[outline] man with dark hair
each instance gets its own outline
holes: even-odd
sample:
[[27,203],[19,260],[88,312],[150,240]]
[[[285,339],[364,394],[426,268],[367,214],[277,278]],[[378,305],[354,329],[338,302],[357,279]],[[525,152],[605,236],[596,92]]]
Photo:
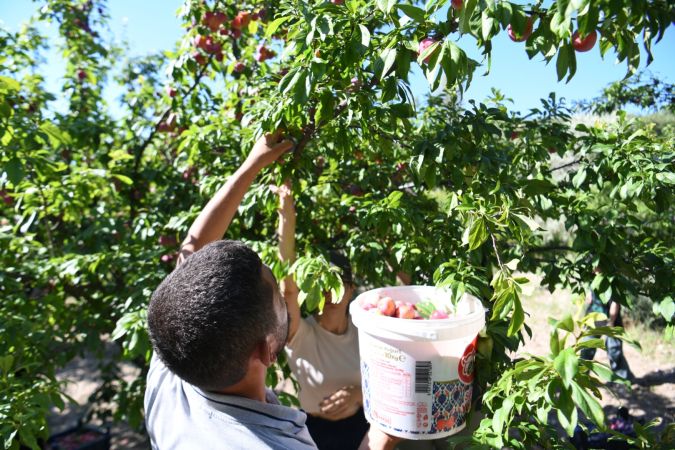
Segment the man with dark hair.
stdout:
[[[153,449],[237,449],[241,448],[306,449],[315,447],[305,425],[306,413],[279,404],[273,392],[265,387],[266,373],[284,347],[289,333],[288,311],[271,270],[263,264],[258,255],[241,242],[221,240],[233,218],[244,195],[258,173],[293,147],[292,142],[275,133],[258,139],[247,159],[208,203],[192,225],[182,245],[177,267],[154,292],[148,310],[148,325],[155,353],[148,374],[145,401],[146,423]],[[391,449],[397,440],[372,427],[359,448]]]

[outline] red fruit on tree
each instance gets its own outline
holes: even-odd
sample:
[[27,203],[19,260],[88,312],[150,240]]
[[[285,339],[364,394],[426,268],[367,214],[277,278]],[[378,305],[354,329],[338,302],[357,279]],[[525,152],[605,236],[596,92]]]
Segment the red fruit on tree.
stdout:
[[344,4],[344,0],[331,0],[331,3],[335,5],[342,5]]
[[233,72],[238,73],[242,73],[246,69],[246,65],[243,62],[239,61],[235,63],[233,68]]
[[196,47],[206,51],[207,49],[207,43],[209,38],[205,36],[201,35],[198,35],[194,37],[193,41],[193,45]]
[[359,196],[359,197],[364,195],[364,191],[358,185],[351,183],[347,188],[348,193],[354,196]]
[[520,134],[516,131],[512,131],[510,134],[510,139],[512,140],[517,140]]
[[383,297],[378,300],[377,308],[383,315],[390,316],[394,316],[396,310],[396,306],[394,300],[390,297]]
[[461,10],[463,6],[463,0],[451,0],[452,9],[453,8],[457,10]]
[[203,66],[204,64],[205,66],[207,62],[207,58],[202,54],[198,52],[194,52],[192,55],[196,63]]
[[169,235],[161,235],[159,238],[159,243],[160,245],[169,247],[174,246],[177,244],[177,240],[175,236]]
[[574,48],[578,52],[586,52],[592,49],[595,44],[597,40],[597,31],[594,30],[586,36],[582,38],[578,31],[575,31],[572,37],[572,44]]
[[231,37],[236,40],[237,39],[238,39],[241,37],[242,33],[240,29],[232,29],[230,33]]
[[166,120],[165,120],[159,124],[157,130],[160,132],[171,132],[175,130],[177,125],[178,120],[178,116],[174,113],[170,113]]
[[522,35],[518,35],[513,28],[511,24],[508,25],[507,30],[508,35],[511,40],[515,42],[522,42],[527,40],[531,36],[533,29],[533,18],[528,18],[525,28]]
[[[430,47],[438,41],[435,38],[427,37],[420,42],[418,48],[418,55],[422,55],[425,51],[426,49]],[[431,57],[431,55],[430,55],[425,58],[423,62],[428,63]]]
[[0,191],[0,196],[1,196],[4,203],[9,206],[13,204],[13,199],[4,189]]
[[205,49],[208,53],[215,54],[221,52],[222,48],[221,44],[215,41],[214,41],[212,37],[208,37],[206,40]]
[[173,254],[166,254],[161,256],[161,261],[164,263],[170,263],[175,259],[175,255]]
[[87,74],[85,70],[81,69],[80,68],[77,72],[77,76],[80,81],[83,81],[87,76]]
[[224,58],[224,53],[223,55],[222,51],[219,51],[219,52],[215,54],[215,57],[216,61],[221,62],[222,62]]
[[177,94],[177,90],[174,88],[170,86],[167,86],[166,88],[166,92],[168,96],[172,98],[176,96]]
[[202,25],[206,26],[208,27],[210,23],[213,16],[213,12],[208,11],[206,12],[205,12],[202,18]]
[[240,11],[231,22],[231,28],[236,29],[241,29],[247,27],[251,20],[251,13],[246,11]]
[[206,26],[213,32],[217,31],[220,26],[228,19],[225,14],[221,12],[206,12],[202,20],[202,24]]
[[255,59],[259,62],[263,62],[268,59],[272,58],[276,56],[276,52],[273,51],[264,46],[264,44],[260,44],[257,48],[257,52],[255,56]]

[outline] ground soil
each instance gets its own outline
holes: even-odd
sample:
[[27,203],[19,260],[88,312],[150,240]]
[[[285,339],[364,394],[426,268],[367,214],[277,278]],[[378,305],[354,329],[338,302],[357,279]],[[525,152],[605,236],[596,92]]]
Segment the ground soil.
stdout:
[[[614,415],[619,406],[626,406],[632,415],[646,421],[660,417],[664,424],[675,422],[675,347],[658,339],[650,339],[641,351],[629,346],[624,346],[624,353],[638,382],[629,389],[619,386],[604,390],[602,403],[608,416]],[[574,312],[578,306],[574,303],[572,293],[565,291],[557,291],[552,294],[543,289],[539,288],[536,277],[532,277],[534,282],[533,287],[524,298],[524,308],[529,315],[527,322],[532,329],[532,337],[528,338],[519,355],[548,353],[550,327],[548,317],[559,317],[566,312]],[[55,411],[49,421],[53,434],[76,424],[78,419],[84,415],[89,407],[88,399],[101,383],[98,367],[99,361],[92,357],[75,359],[58,374],[61,379],[70,381],[66,391],[78,404],[69,405],[63,412]],[[112,449],[142,449],[149,448],[147,438],[141,430],[133,430],[127,425],[123,423],[111,426]],[[418,442],[399,445],[400,450],[446,448],[443,442]],[[125,377],[133,378],[139,372],[130,366],[121,366]],[[607,363],[607,355],[599,350],[595,360]],[[630,323],[626,327],[631,332]]]

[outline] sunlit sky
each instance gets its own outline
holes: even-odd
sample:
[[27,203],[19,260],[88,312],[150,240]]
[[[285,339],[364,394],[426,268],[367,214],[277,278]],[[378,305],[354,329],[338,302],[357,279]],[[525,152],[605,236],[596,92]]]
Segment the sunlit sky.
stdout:
[[[514,101],[513,108],[522,112],[540,105],[539,98],[545,98],[552,91],[569,101],[586,99],[598,96],[604,86],[625,76],[626,62],[617,65],[614,54],[608,54],[602,60],[597,46],[589,52],[577,54],[578,74],[568,83],[558,82],[554,60],[547,66],[540,56],[531,61],[527,58],[523,43],[514,43],[503,33],[493,40],[493,56],[490,74],[484,77],[485,67],[478,69],[473,81],[465,95],[465,99],[484,100],[490,93],[491,88],[497,88]],[[111,0],[107,5],[111,18],[110,25],[115,39],[129,41],[132,56],[172,49],[184,31],[176,14],[182,2],[178,0]],[[675,27],[671,26],[662,41],[653,47],[654,61],[649,68],[651,72],[672,83],[675,79]],[[0,26],[16,31],[36,10],[40,4],[27,0],[0,0]],[[56,51],[50,51],[46,56],[45,74],[48,89],[57,94],[64,71],[64,65]],[[427,82],[417,68],[412,79],[413,93],[421,100],[429,91]],[[458,43],[475,59],[482,61],[471,37],[464,37]],[[113,106],[120,92],[109,88],[106,94],[107,99]],[[55,29],[46,29],[48,36],[55,36]],[[647,59],[643,54],[641,68]]]

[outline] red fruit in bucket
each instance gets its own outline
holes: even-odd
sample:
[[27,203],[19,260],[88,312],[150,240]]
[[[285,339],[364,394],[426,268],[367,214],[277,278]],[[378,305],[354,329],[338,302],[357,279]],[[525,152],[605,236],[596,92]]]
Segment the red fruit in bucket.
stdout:
[[396,313],[396,317],[403,319],[415,319],[417,315],[414,305],[407,303],[403,303],[397,308]]
[[432,320],[439,319],[447,319],[449,318],[448,314],[443,311],[438,310],[434,310],[430,316],[431,321]]
[[372,299],[370,299],[362,301],[361,305],[364,310],[368,311],[373,310],[377,308],[377,301]]
[[383,315],[390,316],[394,316],[396,311],[396,306],[394,300],[390,297],[383,297],[378,300],[377,308]]

